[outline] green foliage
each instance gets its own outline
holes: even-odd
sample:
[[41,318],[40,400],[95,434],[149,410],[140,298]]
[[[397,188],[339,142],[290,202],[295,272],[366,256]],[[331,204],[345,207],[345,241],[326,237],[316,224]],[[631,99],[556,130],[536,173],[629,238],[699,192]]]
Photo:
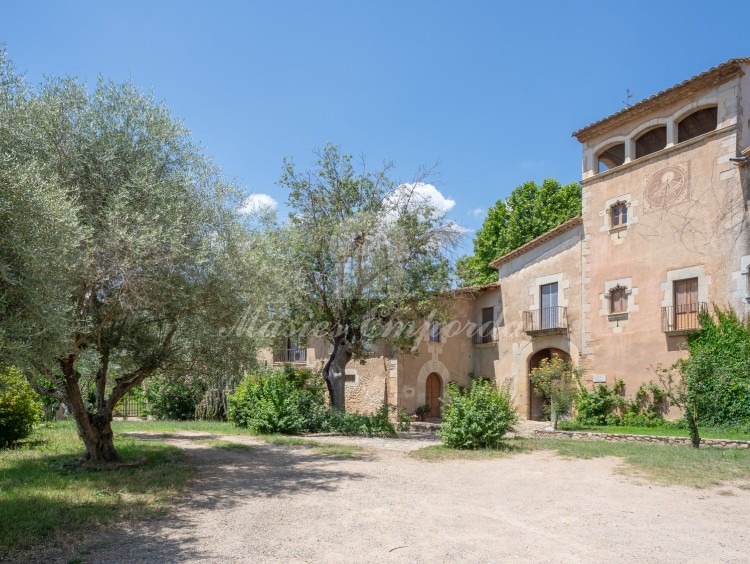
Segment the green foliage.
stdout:
[[408,431],[410,429],[410,425],[412,421],[412,417],[407,409],[402,409],[399,414],[398,421],[398,430],[404,432]]
[[329,409],[325,405],[323,381],[320,374],[307,369],[296,369],[288,366],[279,370],[262,370],[247,375],[229,399],[228,417],[234,424],[259,434],[295,434],[311,432],[329,432],[347,435],[396,436],[396,430],[389,417],[389,406],[383,406],[372,416]]
[[576,383],[583,372],[575,366],[570,359],[565,359],[555,354],[552,359],[543,359],[538,367],[532,370],[530,378],[535,387],[536,393],[547,400],[545,411],[551,418],[554,428],[556,428],[558,418],[571,414],[576,393]]
[[189,420],[195,418],[196,406],[204,391],[204,386],[190,375],[160,375],[151,379],[144,385],[149,414],[160,420]]
[[373,415],[366,415],[348,412],[343,412],[336,410],[328,410],[326,419],[323,428],[325,431],[347,435],[351,435],[393,437],[397,436],[395,425],[390,420],[390,408],[386,405],[382,405]]
[[613,387],[609,388],[604,384],[597,385],[592,391],[587,390],[580,381],[578,391],[575,399],[576,411],[576,422],[582,425],[598,425],[646,427],[656,427],[664,424],[663,414],[665,407],[666,394],[660,386],[652,382],[641,384],[635,394],[632,400],[628,401],[624,396],[625,383],[618,379]]
[[228,418],[238,426],[247,428],[255,433],[264,434],[278,433],[285,434],[294,434],[323,430],[326,408],[325,410],[322,382],[319,376],[308,370],[300,370],[287,367],[282,370],[261,370],[247,375],[229,399]]
[[[34,387],[57,400],[67,397],[88,449],[101,444],[97,439],[120,398],[154,374],[190,370],[195,377],[232,384],[255,362],[259,337],[233,327],[249,309],[262,324],[277,295],[266,264],[273,264],[259,230],[237,214],[241,192],[223,179],[218,168],[191,139],[188,129],[161,103],[129,83],[119,84],[103,79],[91,86],[70,78],[49,78],[37,88],[26,87],[0,51],[0,288],[0,365],[14,365],[45,384]],[[93,389],[93,420],[79,408]],[[78,390],[64,382],[78,382]]]
[[453,448],[467,449],[498,448],[505,434],[509,432],[518,419],[509,390],[505,388],[498,390],[493,383],[481,379],[474,381],[468,390],[462,391],[452,382],[447,386],[443,410],[443,421],[439,433],[445,444]]
[[34,425],[41,420],[41,408],[37,396],[31,388],[25,377],[17,369],[11,368],[0,373],[0,447],[7,446],[29,436],[33,430]]
[[613,388],[609,388],[604,384],[600,384],[594,387],[593,391],[587,390],[585,386],[579,382],[579,389],[576,401],[576,421],[582,424],[591,425],[602,425],[607,424],[606,417],[624,406],[625,399],[622,395],[624,388],[624,382],[621,380],[617,380]]
[[553,179],[545,179],[541,186],[531,181],[516,187],[507,199],[498,201],[488,211],[486,219],[474,238],[474,254],[460,259],[456,267],[459,281],[462,286],[480,285],[495,281],[498,273],[489,266],[490,262],[530,241],[569,219],[581,214],[581,187],[577,182],[564,185]]
[[687,391],[694,404],[696,418],[702,425],[725,426],[738,426],[750,424],[750,318],[744,321],[731,309],[724,310],[715,307],[715,318],[706,312],[700,315],[700,331],[689,337],[688,346],[690,357],[681,367],[681,374],[687,385]]
[[282,255],[277,259],[287,265],[285,270],[291,275],[286,282],[288,305],[284,310],[297,323],[325,327],[329,337],[341,329],[352,347],[353,358],[365,358],[369,355],[367,345],[376,341],[385,342],[403,350],[411,348],[414,339],[405,332],[384,331],[389,322],[404,324],[419,323],[442,304],[437,294],[450,286],[449,253],[461,237],[460,232],[443,211],[432,206],[428,191],[433,188],[423,182],[401,183],[390,178],[391,164],[373,171],[329,143],[316,154],[315,164],[307,171],[299,171],[291,161],[286,160],[278,184],[288,192],[288,203],[291,210],[289,221],[280,231]]

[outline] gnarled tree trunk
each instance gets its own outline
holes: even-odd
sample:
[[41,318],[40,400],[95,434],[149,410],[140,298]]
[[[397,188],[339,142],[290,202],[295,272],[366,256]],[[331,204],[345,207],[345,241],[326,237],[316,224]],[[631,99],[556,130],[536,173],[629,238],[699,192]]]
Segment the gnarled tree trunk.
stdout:
[[345,370],[346,366],[352,357],[352,345],[345,336],[337,336],[334,340],[334,346],[333,351],[323,370],[323,374],[328,390],[332,408],[341,411],[345,411]]
[[90,413],[85,404],[78,383],[81,375],[74,369],[74,357],[61,360],[61,366],[64,377],[64,400],[76,421],[79,434],[86,447],[86,460],[94,464],[103,464],[117,462],[122,460],[114,445],[114,435],[111,427],[112,411],[108,406],[100,406],[95,413]]

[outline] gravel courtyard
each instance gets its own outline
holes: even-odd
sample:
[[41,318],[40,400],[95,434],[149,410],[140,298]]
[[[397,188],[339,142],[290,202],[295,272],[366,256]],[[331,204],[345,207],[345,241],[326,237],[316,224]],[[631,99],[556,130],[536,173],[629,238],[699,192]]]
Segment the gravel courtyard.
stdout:
[[750,562],[750,491],[738,490],[729,496],[717,489],[704,490],[654,485],[617,473],[618,459],[564,459],[547,450],[511,455],[501,459],[430,462],[411,458],[406,451],[431,444],[432,440],[319,439],[332,442],[361,444],[368,453],[359,459],[340,459],[319,455],[304,447],[272,446],[246,436],[222,438],[249,445],[249,449],[214,449],[197,441],[215,436],[187,432],[169,436],[169,442],[187,450],[189,462],[198,468],[198,478],[191,491],[167,518],[112,528],[106,537],[82,539],[74,554],[59,555],[62,562],[80,554],[80,562],[488,562],[509,561],[540,562]]

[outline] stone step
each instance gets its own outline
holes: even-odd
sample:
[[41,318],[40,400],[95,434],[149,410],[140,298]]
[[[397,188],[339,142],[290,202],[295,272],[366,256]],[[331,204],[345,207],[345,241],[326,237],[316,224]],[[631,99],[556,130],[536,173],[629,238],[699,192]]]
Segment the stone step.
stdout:
[[409,428],[409,432],[424,433],[434,433],[441,428],[441,424],[437,422],[411,422]]

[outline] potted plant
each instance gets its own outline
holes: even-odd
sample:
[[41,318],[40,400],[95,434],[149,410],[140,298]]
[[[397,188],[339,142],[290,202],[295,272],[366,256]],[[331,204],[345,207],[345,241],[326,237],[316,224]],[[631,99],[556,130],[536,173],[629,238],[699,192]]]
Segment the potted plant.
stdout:
[[427,404],[420,406],[416,408],[415,413],[419,419],[419,421],[425,421],[426,415],[431,412],[431,407]]

